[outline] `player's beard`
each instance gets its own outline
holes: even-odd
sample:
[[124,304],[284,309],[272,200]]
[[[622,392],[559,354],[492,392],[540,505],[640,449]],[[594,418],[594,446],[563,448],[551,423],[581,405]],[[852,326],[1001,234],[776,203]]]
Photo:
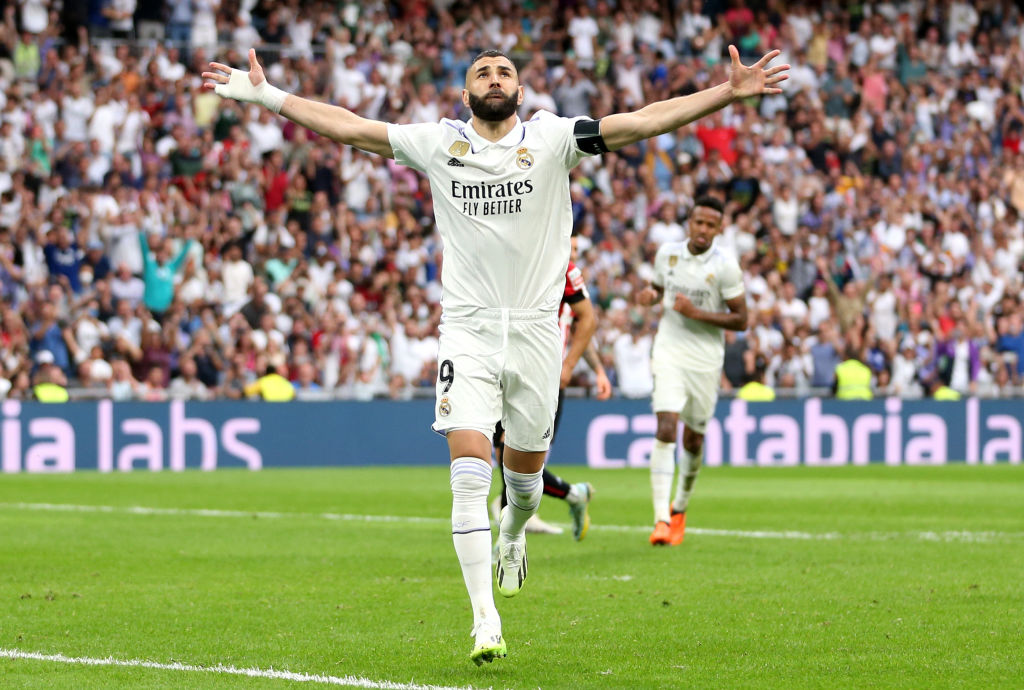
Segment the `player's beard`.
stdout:
[[[468,99],[470,108],[474,117],[484,121],[499,122],[507,119],[516,113],[518,105],[518,93],[514,92],[506,98],[503,92],[496,91],[490,91],[481,98],[470,93]],[[501,93],[503,99],[498,101],[488,98],[496,93]]]

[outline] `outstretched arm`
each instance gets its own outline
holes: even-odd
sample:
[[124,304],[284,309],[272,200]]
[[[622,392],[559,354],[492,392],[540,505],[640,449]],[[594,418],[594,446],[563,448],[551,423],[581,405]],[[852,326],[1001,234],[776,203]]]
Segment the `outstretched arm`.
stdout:
[[777,84],[788,78],[789,64],[766,68],[767,63],[780,54],[779,50],[770,51],[751,67],[741,65],[736,47],[729,45],[732,66],[729,81],[690,95],[653,103],[637,111],[611,115],[601,119],[601,134],[607,147],[611,150],[616,150],[633,143],[669,132],[722,108],[737,100],[757,95],[782,93]]
[[151,259],[151,252],[149,246],[149,241],[148,234],[143,229],[137,233],[144,265],[148,265]]
[[172,273],[176,273],[184,262],[188,253],[195,241],[193,238],[188,238],[176,257],[171,262],[170,266]]
[[294,96],[268,84],[262,68],[257,61],[255,50],[249,49],[249,73],[214,62],[209,63],[211,71],[202,73],[204,90],[212,90],[220,96],[246,102],[258,103],[309,129],[338,142],[390,158],[394,157],[385,123],[364,118],[343,108]]

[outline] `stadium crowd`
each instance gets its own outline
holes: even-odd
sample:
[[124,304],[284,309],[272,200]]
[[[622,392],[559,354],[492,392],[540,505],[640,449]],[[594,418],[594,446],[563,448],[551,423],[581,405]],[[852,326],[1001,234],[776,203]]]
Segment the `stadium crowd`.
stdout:
[[[38,380],[69,386],[76,395],[140,400],[239,398],[269,366],[293,382],[300,397],[403,398],[434,391],[441,254],[425,178],[390,161],[339,146],[270,113],[199,91],[200,73],[211,59],[243,66],[247,47],[256,46],[271,83],[291,92],[336,103],[368,117],[400,123],[469,117],[459,98],[466,68],[478,50],[496,47],[516,57],[526,95],[519,114],[526,119],[537,109],[598,118],[724,81],[727,44],[736,44],[746,62],[774,47],[792,67],[784,94],[738,104],[659,139],[582,162],[570,179],[578,257],[599,315],[597,345],[610,377],[622,396],[649,396],[652,318],[634,304],[659,244],[684,238],[686,215],[696,195],[710,192],[727,202],[726,228],[717,243],[740,257],[752,317],[746,333],[728,334],[723,390],[739,388],[760,361],[769,385],[799,393],[827,390],[848,352],[872,367],[877,393],[921,397],[939,380],[967,395],[1019,395],[1024,371],[1024,101],[1024,18],[1014,2],[763,3],[635,0],[548,3],[458,0],[320,3],[295,0],[112,0],[96,3],[22,0],[0,4],[0,397],[27,399]],[[587,386],[589,371],[581,367],[575,383]]]

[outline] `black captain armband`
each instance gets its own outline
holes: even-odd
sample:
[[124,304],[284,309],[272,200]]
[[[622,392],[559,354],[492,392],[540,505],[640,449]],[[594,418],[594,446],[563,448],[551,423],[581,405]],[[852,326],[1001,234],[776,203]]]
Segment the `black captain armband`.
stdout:
[[600,120],[594,120],[586,119],[576,121],[574,128],[574,135],[577,146],[582,152],[593,155],[599,155],[610,151],[600,133]]

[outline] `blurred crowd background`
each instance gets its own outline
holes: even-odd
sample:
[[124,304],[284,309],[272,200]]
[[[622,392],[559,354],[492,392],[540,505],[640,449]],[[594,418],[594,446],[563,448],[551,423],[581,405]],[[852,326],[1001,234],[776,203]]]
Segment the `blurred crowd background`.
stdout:
[[[539,110],[598,117],[696,91],[727,79],[727,44],[736,44],[747,63],[776,47],[792,68],[784,94],[735,105],[674,133],[584,162],[570,177],[578,258],[598,312],[597,347],[619,395],[645,398],[652,388],[648,357],[660,309],[639,309],[633,297],[650,277],[657,246],[684,238],[686,214],[699,193],[717,194],[728,204],[721,245],[736,253],[744,269],[751,319],[747,332],[728,335],[722,390],[734,390],[759,368],[781,394],[828,393],[837,363],[853,353],[872,368],[877,394],[921,397],[938,381],[968,395],[1020,396],[1024,361],[1024,153],[1024,18],[1014,2],[703,2],[699,0],[304,2],[297,0],[10,0],[0,3],[0,397],[27,398],[38,380],[66,385],[73,396],[140,400],[238,398],[270,365],[307,399],[432,396],[436,372],[441,250],[425,178],[392,162],[329,142],[266,111],[200,92],[200,73],[211,59],[243,67],[247,48],[256,47],[272,83],[289,92],[338,104],[370,118],[402,123],[469,117],[459,97],[466,68],[479,49],[498,48],[515,57],[526,93],[520,116]],[[593,380],[582,364],[573,383],[585,394]]]

